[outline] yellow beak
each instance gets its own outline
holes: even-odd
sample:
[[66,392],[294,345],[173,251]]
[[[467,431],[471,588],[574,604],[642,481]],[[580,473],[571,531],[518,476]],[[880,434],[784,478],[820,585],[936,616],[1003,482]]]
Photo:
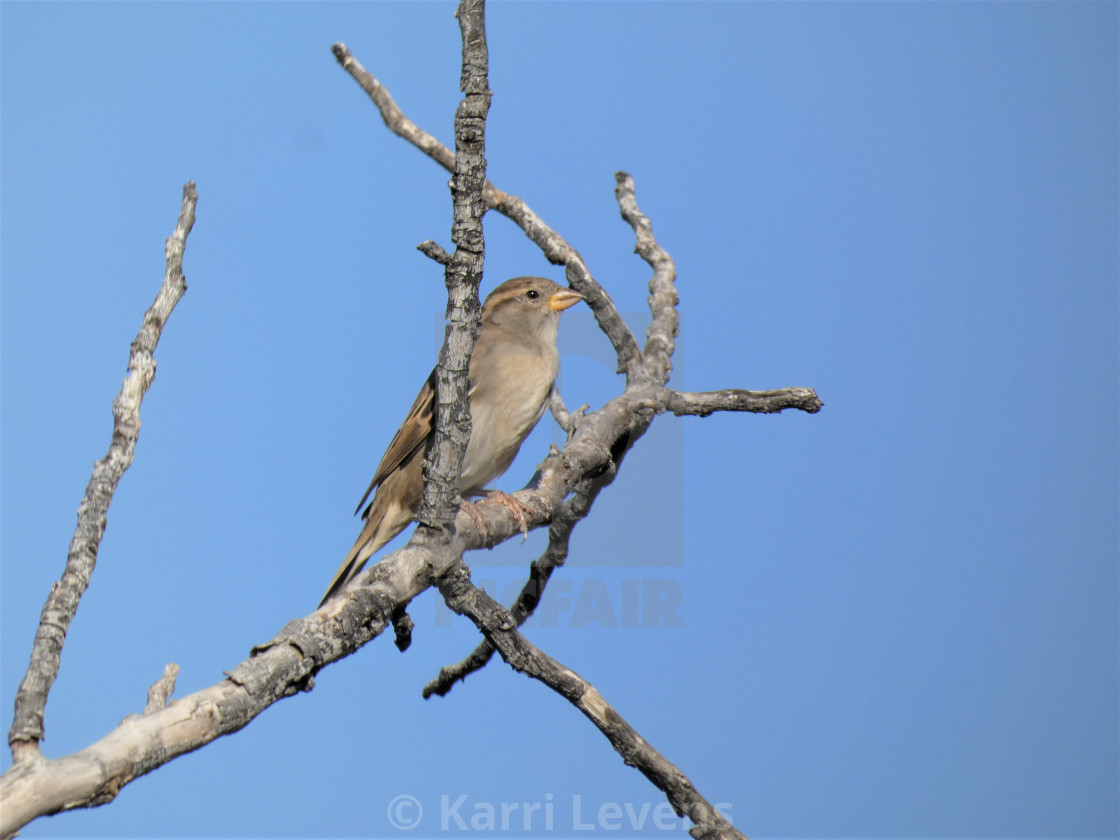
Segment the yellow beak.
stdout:
[[564,289],[554,293],[549,299],[550,310],[558,312],[568,308],[583,300],[582,295],[569,289]]

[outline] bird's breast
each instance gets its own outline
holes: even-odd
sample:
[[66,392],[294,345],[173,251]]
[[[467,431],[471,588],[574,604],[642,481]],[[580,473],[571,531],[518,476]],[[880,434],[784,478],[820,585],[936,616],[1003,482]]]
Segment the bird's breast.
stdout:
[[516,455],[521,444],[542,417],[558,368],[558,356],[554,353],[508,353],[491,359],[473,386],[471,398],[472,432],[463,463],[462,488],[464,492],[479,490],[506,470]]

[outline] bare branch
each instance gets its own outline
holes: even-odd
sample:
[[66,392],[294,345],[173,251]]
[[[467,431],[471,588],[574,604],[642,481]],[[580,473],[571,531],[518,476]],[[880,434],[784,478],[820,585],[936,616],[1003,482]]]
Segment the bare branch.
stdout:
[[558,389],[554,386],[549,397],[549,410],[553,418],[557,423],[567,434],[570,440],[583,416],[590,407],[588,403],[584,403],[574,411],[569,412]]
[[458,560],[446,574],[437,581],[437,586],[450,607],[459,614],[467,616],[514,669],[545,684],[566,698],[600,729],[628,765],[634,766],[665,794],[678,815],[687,815],[695,824],[689,833],[698,838],[744,838],[695,788],[685,775],[647,742],[605,700],[593,686],[577,674],[538,649],[516,630],[513,616],[470,581],[470,571]]
[[175,228],[165,247],[166,267],[164,280],[151,306],[144,315],[140,331],[132,343],[125,380],[113,404],[114,426],[107,456],[96,462],[78,511],[78,522],[70,544],[63,576],[53,585],[42,611],[27,670],[17,691],[14,719],[8,735],[14,764],[33,759],[39,755],[38,743],[44,736],[44,711],[49,691],[58,673],[61,651],[71,622],[92,575],[100,542],[107,523],[107,512],[120,479],[132,463],[140,429],[139,407],[154,377],[156,365],[153,354],[170,313],[186,290],[182,262],[186,239],[194,223],[197,194],[193,181],[184,186],[180,213]]
[[[608,481],[601,477],[588,482],[588,490],[583,485],[565,502],[550,524],[550,542],[545,552],[531,564],[529,577],[510,610],[517,627],[521,627],[533,613],[555,568],[562,565],[567,558],[570,535],[577,523],[587,515],[598,493],[612,480],[621,456],[612,465]],[[777,413],[790,407],[815,414],[823,405],[813,389],[792,388],[770,391],[727,390],[701,393],[678,392],[663,388],[663,410],[677,414],[707,416],[717,411],[744,411],[756,413]],[[487,665],[496,649],[489,640],[484,640],[467,657],[455,664],[441,668],[437,676],[424,687],[422,694],[427,699],[433,695],[444,696],[459,682]],[[559,407],[564,418],[569,418],[560,400]]]
[[338,62],[359,84],[378,108],[387,127],[396,134],[407,140],[436,161],[448,171],[454,171],[454,153],[433,136],[420,128],[403,114],[383,85],[353,58],[344,43],[334,43],[332,50]]
[[166,707],[169,697],[174,691],[180,668],[176,663],[169,663],[165,668],[162,677],[148,689],[147,704],[143,713],[150,714]]
[[332,601],[310,616],[289,622],[271,641],[257,648],[218,683],[145,715],[129,715],[115,730],[82,751],[54,761],[39,756],[12,767],[0,777],[0,837],[8,838],[33,818],[65,810],[107,804],[131,781],[224,735],[238,731],[272,703],[314,687],[313,675],[322,667],[357,650],[392,625],[394,615],[431,584],[431,575],[447,568],[462,554],[462,544],[454,541],[449,545],[406,546],[363,575],[366,585]]
[[[566,265],[566,277],[570,285],[583,295],[601,327],[614,346],[618,359],[618,370],[630,377],[639,364],[640,354],[637,342],[606,291],[596,282],[579,253],[535,214],[521,198],[503,192],[487,180],[484,184],[484,197],[489,207],[498,211],[515,222],[542,251],[551,264]],[[353,57],[344,44],[336,43],[332,47],[336,60],[359,84],[378,108],[385,125],[394,133],[407,140],[449,171],[454,171],[455,155],[432,135],[416,126],[399,108],[383,85]]]
[[[580,485],[571,498],[567,499],[553,518],[549,528],[549,544],[541,557],[531,563],[529,577],[510,610],[517,627],[521,627],[534,612],[554,570],[564,564],[568,555],[571,534],[578,522],[587,516],[599,492],[613,480],[616,470],[612,469],[599,478],[589,480]],[[458,663],[443,667],[435,678],[424,687],[422,695],[426,700],[433,695],[445,696],[455,684],[488,664],[495,650],[494,645],[485,638],[470,654]]]
[[743,411],[757,413],[776,413],[792,407],[811,414],[817,413],[824,405],[812,388],[787,388],[778,390],[756,391],[733,389],[699,393],[681,392],[665,389],[663,400],[664,409],[676,415],[695,415],[704,417],[718,411]]
[[444,266],[448,266],[451,261],[451,256],[437,243],[432,240],[427,240],[417,245],[417,249],[436,262]]
[[485,182],[485,123],[491,98],[487,77],[488,57],[485,35],[484,0],[462,0],[457,11],[462,37],[462,63],[461,88],[465,95],[457,107],[454,122],[456,150],[451,186],[453,202],[452,241],[457,247],[445,265],[445,282],[448,292],[445,337],[435,372],[435,406],[434,427],[423,462],[424,488],[415,519],[424,526],[444,530],[451,525],[459,508],[462,460],[471,435],[471,422],[468,377],[471,354],[481,327],[479,288],[483,274],[484,246],[482,219],[487,209],[482,193]]
[[[431,537],[432,531],[418,531],[410,542],[361,574],[343,597],[332,599],[312,615],[289,622],[268,642],[256,648],[221,681],[150,714],[130,716],[105,737],[84,750],[61,759],[49,760],[37,754],[0,775],[0,837],[8,837],[33,818],[65,810],[107,804],[127,783],[219,737],[236,732],[276,701],[313,688],[315,674],[323,667],[353,653],[392,626],[405,607],[467,552],[501,542],[520,532],[520,525],[511,510],[499,501],[483,500],[476,505],[487,519],[486,534],[481,533],[470,515],[460,510],[449,542]],[[649,420],[635,417],[621,396],[586,418],[564,452],[547,457],[540,465],[532,487],[513,495],[526,508],[529,527],[544,525],[583,480],[610,472],[611,452],[607,441],[639,434]]]
[[[573,430],[575,421],[571,414],[568,410],[558,389],[554,384],[549,396],[549,401],[548,405],[549,411],[556,423],[566,432],[570,434]],[[588,407],[585,403],[584,410]]]
[[679,320],[676,308],[679,300],[674,284],[676,271],[672,258],[656,241],[650,221],[638,208],[632,176],[624,172],[616,172],[616,196],[622,216],[634,229],[636,237],[635,251],[655,270],[649,284],[650,296],[649,302],[652,318],[646,334],[646,343],[643,349],[642,369],[647,381],[659,385],[666,385],[672,368],[671,358],[674,350]]

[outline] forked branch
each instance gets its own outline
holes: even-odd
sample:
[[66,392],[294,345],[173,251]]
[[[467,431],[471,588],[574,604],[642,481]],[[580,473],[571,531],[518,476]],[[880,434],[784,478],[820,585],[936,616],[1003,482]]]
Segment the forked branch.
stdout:
[[[590,686],[534,648],[515,630],[534,610],[554,569],[564,562],[571,530],[588,512],[599,491],[612,479],[624,454],[645,431],[655,415],[678,408],[685,414],[690,405],[713,409],[738,407],[745,401],[685,395],[667,389],[678,326],[676,272],[671,256],[656,242],[649,219],[638,209],[632,176],[618,172],[616,194],[622,216],[635,231],[637,253],[653,268],[650,286],[651,321],[642,351],[578,253],[523,204],[486,182],[483,193],[490,205],[518,223],[551,262],[566,264],[569,283],[584,295],[616,350],[620,372],[627,374],[624,393],[601,410],[623,406],[628,422],[597,442],[608,449],[610,470],[590,476],[551,518],[550,543],[544,555],[532,564],[529,578],[509,614],[472,586],[462,561],[456,561],[449,576],[439,578],[437,584],[451,608],[472,618],[486,638],[464,661],[444,669],[424,690],[424,697],[446,694],[455,683],[486,664],[497,649],[512,666],[532,675],[566,696],[600,727],[627,762],[639,767],[665,793],[679,812],[692,812],[697,824],[693,832],[696,837],[741,836],[697,794],[681,773],[650,748],[652,755],[629,749],[636,743],[649,747],[616,713],[599,714],[606,706]],[[340,64],[356,79],[378,107],[386,125],[450,170],[458,162],[431,136],[406,117],[382,85],[339,43],[332,48]],[[556,416],[569,433],[569,448],[588,441],[587,431],[601,422],[600,412],[581,416],[576,424],[557,397],[554,401]],[[785,406],[817,411],[820,405],[811,391]],[[775,410],[782,397],[772,392],[767,399],[750,401],[750,410]],[[634,741],[617,736],[619,731],[627,731]]]
[[687,816],[695,823],[690,832],[697,840],[716,840],[720,838],[746,839],[695,788],[686,776],[634,730],[594,687],[575,672],[543,653],[516,630],[512,616],[483,590],[472,584],[469,570],[459,561],[437,584],[448,605],[456,612],[469,618],[499,652],[505,662],[516,670],[543,683],[566,698],[600,730],[628,765],[634,766],[665,794],[679,816]]

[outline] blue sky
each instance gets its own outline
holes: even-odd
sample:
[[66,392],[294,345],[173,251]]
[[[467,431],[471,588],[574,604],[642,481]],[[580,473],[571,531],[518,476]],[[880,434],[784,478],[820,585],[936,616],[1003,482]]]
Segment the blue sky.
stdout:
[[[659,418],[582,527],[531,639],[586,678],[745,832],[756,837],[1118,836],[1118,744],[1118,4],[1109,2],[492,3],[488,12],[493,102],[488,130],[489,175],[572,241],[638,331],[644,328],[647,273],[613,199],[614,170],[634,173],[640,204],[677,264],[682,324],[673,382],[680,389],[815,387],[827,405],[818,416]],[[74,622],[47,712],[48,756],[81,749],[137,710],[167,661],[180,663],[179,696],[213,683],[289,619],[311,611],[358,527],[350,513],[436,355],[443,296],[440,270],[413,247],[428,237],[449,244],[447,174],[383,128],[373,107],[331,56],[330,44],[344,40],[415,121],[447,141],[458,96],[458,32],[450,3],[6,3],[0,4],[2,91],[2,697],[5,730],[42,601],[61,568],[91,463],[104,454],[129,344],[158,286],[183,182],[196,180],[201,200],[184,262],[189,289],[165,330],[135,462],[115,497],[94,580]],[[315,691],[277,704],[245,729],[128,786],[112,806],[34,822],[24,837],[447,836],[466,832],[439,824],[443,796],[468,820],[481,804],[539,804],[530,835],[685,836],[652,823],[659,796],[568,703],[496,662],[443,699],[421,700],[423,683],[474,647],[475,632],[424,594],[411,607],[417,630],[406,655],[383,639],[321,673]],[[608,344],[582,306],[563,315],[561,384],[569,405],[600,405],[618,391]],[[518,273],[562,277],[508,220],[488,216],[485,290]],[[477,578],[505,591],[544,546],[539,532],[526,543],[468,557]],[[557,433],[543,422],[500,486],[521,487]],[[395,797],[414,796],[424,815],[411,832],[389,822]],[[622,828],[610,829],[611,802],[623,809]]]

